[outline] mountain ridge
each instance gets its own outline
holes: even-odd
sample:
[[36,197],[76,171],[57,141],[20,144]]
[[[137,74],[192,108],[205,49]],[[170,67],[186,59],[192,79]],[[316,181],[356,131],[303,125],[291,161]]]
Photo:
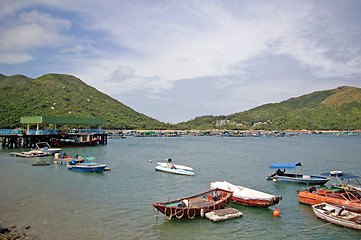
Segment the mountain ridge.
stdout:
[[0,73],[0,106],[2,110],[0,117],[0,128],[14,128],[21,127],[20,116],[32,116],[36,115],[93,118],[107,118],[108,124],[103,128],[116,129],[151,129],[155,130],[176,129],[185,130],[196,129],[200,130],[213,129],[258,130],[283,130],[290,129],[299,130],[303,129],[316,130],[350,130],[361,129],[361,89],[356,87],[344,86],[329,90],[318,91],[276,103],[268,103],[248,110],[227,115],[211,116],[200,116],[185,122],[174,124],[164,123],[136,111],[104,93],[85,83],[80,79],[71,75],[50,73],[34,79],[23,75],[17,75],[7,76]]

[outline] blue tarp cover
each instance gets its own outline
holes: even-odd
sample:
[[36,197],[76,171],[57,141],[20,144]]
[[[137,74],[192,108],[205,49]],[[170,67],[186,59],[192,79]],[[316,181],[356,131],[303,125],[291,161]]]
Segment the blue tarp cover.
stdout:
[[274,163],[270,165],[270,169],[295,169],[297,165],[298,166],[301,166],[301,163],[299,162],[295,162],[297,163]]

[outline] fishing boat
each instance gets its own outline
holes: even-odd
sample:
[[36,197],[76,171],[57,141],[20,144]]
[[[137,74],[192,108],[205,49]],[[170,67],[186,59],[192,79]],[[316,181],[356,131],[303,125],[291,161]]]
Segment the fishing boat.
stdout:
[[183,198],[176,200],[166,202],[154,203],[153,206],[155,208],[160,212],[167,216],[169,220],[173,217],[180,218],[192,218],[201,216],[202,217],[207,213],[213,210],[222,209],[229,205],[232,196],[232,192],[230,191],[218,189],[214,189],[192,196]]
[[[281,181],[297,183],[308,184],[324,184],[329,181],[329,178],[324,176],[304,175],[303,172],[302,165],[299,161],[295,163],[274,163],[270,165],[270,169],[277,169],[276,173],[272,174],[270,174],[267,178],[267,180]],[[285,173],[286,169],[294,169],[296,173]],[[297,167],[301,167],[301,173],[303,174],[297,174]]]
[[94,162],[90,162],[78,163],[71,162],[67,164],[67,168],[71,170],[83,172],[104,172],[104,170],[107,166],[108,165],[95,163]]
[[52,139],[52,144],[53,146],[62,147],[85,147],[96,146],[98,143],[98,138],[93,134],[83,134],[77,133],[79,134],[74,134],[70,135],[69,134],[70,138],[64,139]]
[[336,206],[325,203],[319,203],[321,204],[313,205],[312,207],[313,211],[317,217],[326,221],[332,223],[346,227],[361,230],[361,214],[359,214],[349,211],[345,210],[345,208],[341,208]]
[[44,142],[40,142],[36,144],[36,150],[38,150],[46,153],[53,154],[58,153],[63,149],[59,148],[50,148],[52,147],[48,144],[50,143]]
[[329,174],[330,177],[339,181],[339,184],[334,184],[330,183],[327,187],[323,188],[317,187],[315,186],[309,187],[304,190],[300,190],[298,194],[298,198],[299,202],[309,205],[316,205],[322,203],[326,203],[340,207],[344,207],[346,210],[358,213],[361,213],[361,196],[360,192],[354,189],[349,187],[344,183],[340,180],[350,180],[359,177],[354,175],[346,174],[340,171],[333,171],[331,172],[322,174],[322,175]]
[[159,165],[163,167],[173,166],[174,168],[179,169],[185,170],[188,171],[193,171],[193,168],[182,165],[176,164],[172,164],[172,159],[166,159],[165,161],[167,162],[157,162],[157,165]]
[[278,196],[272,195],[259,191],[244,187],[234,185],[226,181],[215,181],[210,183],[211,189],[216,189],[216,188],[224,190],[232,191],[233,193],[231,200],[234,204],[235,203],[247,206],[258,207],[268,207],[276,204],[280,202],[282,198],[282,196]]
[[156,171],[160,171],[170,173],[182,175],[194,176],[196,174],[193,172],[193,168],[188,167],[186,166],[174,164],[171,159],[167,159],[166,162],[160,162],[156,163],[158,164],[155,168]]

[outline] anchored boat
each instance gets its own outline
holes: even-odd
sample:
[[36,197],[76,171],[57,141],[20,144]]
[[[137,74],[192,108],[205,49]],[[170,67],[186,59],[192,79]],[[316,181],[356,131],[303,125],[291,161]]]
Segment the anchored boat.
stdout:
[[[289,182],[307,184],[324,184],[329,181],[329,178],[324,176],[304,175],[303,172],[302,165],[299,161],[295,163],[274,163],[270,165],[270,169],[277,169],[276,173],[272,174],[267,177],[267,180],[273,180]],[[296,173],[285,173],[286,169],[294,169]],[[298,169],[295,167],[301,167],[301,170],[302,174],[297,174],[296,170]]]
[[204,217],[203,216],[207,213],[213,210],[222,209],[229,205],[232,196],[232,192],[230,191],[218,189],[214,189],[196,195],[175,200],[166,202],[154,203],[153,206],[160,212],[166,215],[170,220],[172,217],[181,218],[192,218],[200,216]]
[[156,171],[160,171],[170,173],[182,175],[194,176],[196,174],[193,172],[193,168],[181,165],[174,164],[171,159],[167,159],[166,162],[160,162],[156,163],[158,164],[155,168]]
[[218,188],[224,190],[232,191],[233,193],[231,200],[234,204],[235,203],[248,206],[259,207],[268,207],[276,204],[280,202],[282,198],[282,196],[278,196],[272,195],[259,191],[240,186],[237,186],[227,182],[228,181],[216,181],[210,183],[211,188],[214,189]]
[[342,183],[341,180],[348,180],[354,179],[360,177],[355,175],[345,174],[340,171],[333,171],[329,173],[324,173],[321,175],[327,174],[331,177],[338,180],[340,184],[330,184],[325,188],[320,188],[315,186],[309,187],[304,190],[299,191],[298,196],[298,200],[302,203],[310,205],[314,205],[322,203],[328,203],[340,207],[344,207],[346,210],[358,213],[361,213],[361,196],[360,192],[350,187],[346,184]]
[[336,206],[325,203],[319,203],[321,204],[313,205],[312,207],[313,211],[317,217],[326,221],[329,222],[346,227],[361,230],[361,214],[358,214],[344,209]]

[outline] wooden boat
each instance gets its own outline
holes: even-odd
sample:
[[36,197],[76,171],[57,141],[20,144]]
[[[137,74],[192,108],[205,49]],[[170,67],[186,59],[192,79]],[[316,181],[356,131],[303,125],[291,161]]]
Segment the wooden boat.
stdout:
[[224,190],[232,191],[233,193],[231,200],[234,204],[235,203],[247,206],[260,207],[268,207],[276,204],[280,202],[282,198],[282,196],[278,196],[272,195],[259,191],[240,186],[237,186],[227,182],[228,181],[216,181],[210,183],[211,189],[215,189],[218,188]]
[[28,158],[39,157],[46,157],[50,155],[51,154],[38,150],[29,150],[31,151],[23,152],[11,152],[10,154],[11,156],[20,157]]
[[358,214],[344,209],[336,206],[325,203],[319,203],[321,204],[313,205],[312,207],[313,211],[317,217],[326,221],[329,222],[346,227],[361,230],[361,214]]
[[163,167],[167,167],[169,166],[173,167],[172,166],[177,169],[180,169],[188,171],[193,171],[193,168],[189,167],[183,165],[175,164],[172,163],[172,159],[166,159],[166,162],[157,162],[157,164]]
[[160,165],[159,165],[155,167],[156,171],[160,171],[170,173],[182,175],[194,176],[195,174],[194,172],[181,169],[178,169],[173,166],[174,167],[164,167]]
[[52,154],[59,153],[61,150],[61,148],[50,148],[52,147],[48,144],[50,143],[44,142],[40,142],[36,144],[36,150],[37,150],[47,153]]
[[92,163],[94,162],[78,163],[74,164],[74,166],[71,162],[67,164],[67,168],[71,170],[85,172],[104,172],[104,169],[108,166],[104,164]]
[[202,217],[207,213],[213,210],[222,209],[229,205],[232,196],[232,192],[230,191],[218,189],[214,189],[196,195],[171,201],[166,202],[154,203],[153,206],[160,212],[166,215],[170,220],[172,217],[181,218],[191,218],[202,216]]
[[46,161],[41,161],[43,162],[34,162],[33,161],[32,166],[41,166],[50,165],[50,162]]
[[340,207],[344,207],[346,210],[358,213],[361,213],[361,195],[359,191],[347,187],[347,183],[343,184],[341,181],[341,176],[343,180],[344,179],[352,179],[358,177],[353,175],[345,174],[339,171],[334,171],[327,174],[341,182],[340,186],[330,184],[327,188],[318,188],[314,186],[305,189],[307,190],[299,191],[298,196],[298,200],[302,203],[310,205],[314,205],[322,203],[328,203]]
[[[283,181],[288,182],[307,184],[324,184],[329,181],[329,178],[324,176],[304,175],[303,173],[302,166],[300,162],[295,162],[297,163],[274,163],[270,165],[270,169],[277,169],[276,173],[272,174],[270,174],[267,178],[267,180]],[[295,169],[295,173],[285,173],[286,169]],[[296,167],[301,167],[302,174],[297,174],[296,171]]]

